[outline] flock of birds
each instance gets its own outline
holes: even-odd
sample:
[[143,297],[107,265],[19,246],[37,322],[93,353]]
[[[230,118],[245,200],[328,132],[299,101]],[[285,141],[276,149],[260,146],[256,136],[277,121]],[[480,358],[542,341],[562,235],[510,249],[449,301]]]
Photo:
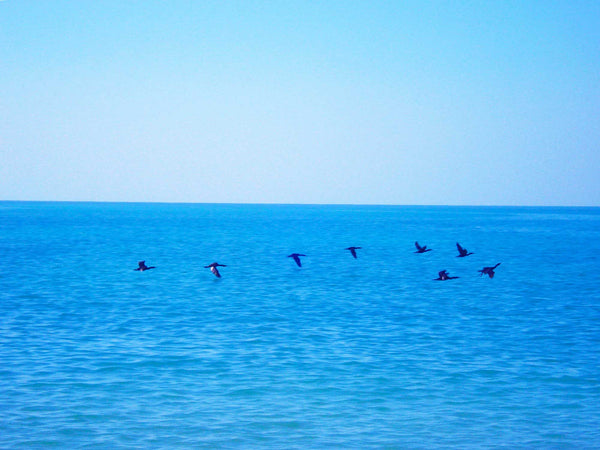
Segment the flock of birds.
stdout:
[[[497,263],[496,265],[482,268],[484,269],[479,270],[480,276],[487,275],[491,278],[493,278],[495,274],[495,269],[502,263]],[[209,269],[217,278],[221,278],[221,275],[217,267],[226,267],[228,266],[214,262],[204,267]],[[433,279],[436,281],[443,281],[460,278],[455,276],[450,276],[446,270],[443,270],[438,273],[438,278]],[[305,254],[293,253],[287,256],[293,259],[299,268],[303,266],[300,258],[306,256]],[[459,254],[456,257],[464,257],[474,254],[463,247],[458,243],[456,245]],[[134,269],[136,271],[144,271],[156,268],[155,266],[147,266],[144,261],[138,261],[138,268]],[[425,253],[433,250],[426,247],[428,246],[422,246],[417,242],[415,242],[416,249],[415,253]],[[361,247],[352,246],[345,249],[348,250],[355,259],[357,258],[357,250],[361,249]]]

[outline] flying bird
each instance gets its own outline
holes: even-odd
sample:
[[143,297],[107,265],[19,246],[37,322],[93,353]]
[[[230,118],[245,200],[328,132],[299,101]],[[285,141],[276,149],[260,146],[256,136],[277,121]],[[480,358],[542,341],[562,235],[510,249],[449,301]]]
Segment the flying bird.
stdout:
[[456,244],[459,254],[457,257],[465,257],[473,254],[472,252],[468,252],[467,249],[463,248],[459,243],[456,243]]
[[493,278],[495,274],[494,270],[502,263],[497,263],[495,266],[491,267],[485,267],[477,272],[480,272],[480,276],[482,276],[485,274],[489,276],[489,278]]
[[296,263],[299,266],[297,267],[302,267],[301,261],[299,257],[302,256],[307,256],[303,254],[293,253],[287,256],[293,258]]
[[429,251],[433,251],[431,249],[427,249],[427,246],[422,246],[417,242],[415,242],[415,245],[417,249],[418,250],[414,252],[417,253],[424,253]]
[[139,261],[138,264],[138,268],[134,269],[136,271],[144,271],[148,270],[153,269],[156,267],[154,266],[149,266],[151,267],[146,266],[145,261]]
[[442,281],[460,278],[458,277],[453,277],[449,276],[447,271],[445,270],[443,270],[438,273],[439,277],[433,280],[438,280]]
[[226,267],[226,265],[223,265],[216,262],[213,263],[207,266],[204,266],[204,268],[210,268],[211,272],[218,278],[221,278],[221,276],[217,268],[218,267]]
[[356,259],[357,257],[356,249],[361,249],[361,247],[357,247],[353,246],[354,247],[349,247],[345,249],[348,250],[349,250],[354,258]]

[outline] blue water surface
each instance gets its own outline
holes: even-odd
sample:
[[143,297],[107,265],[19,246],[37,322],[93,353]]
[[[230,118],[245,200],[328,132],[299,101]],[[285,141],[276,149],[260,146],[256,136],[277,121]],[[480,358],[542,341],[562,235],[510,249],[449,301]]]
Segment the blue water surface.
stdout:
[[[0,202],[0,448],[600,448],[600,208],[566,208],[146,204]],[[477,270],[500,262],[495,278],[481,277]],[[222,264],[220,280],[203,267],[216,261]],[[287,255],[294,252],[306,254],[301,269]],[[456,241],[475,254],[457,259]],[[461,278],[434,282],[441,269]],[[140,259],[157,269],[143,272],[133,271]],[[434,250],[424,254],[414,254],[416,240]],[[344,248],[359,245],[357,260]]]

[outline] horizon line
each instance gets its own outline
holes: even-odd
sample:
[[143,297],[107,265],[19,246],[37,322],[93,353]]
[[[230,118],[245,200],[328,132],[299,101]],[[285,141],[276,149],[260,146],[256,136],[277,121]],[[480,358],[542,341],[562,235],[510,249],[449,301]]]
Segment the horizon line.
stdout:
[[107,204],[130,204],[197,205],[240,205],[305,206],[369,206],[384,207],[388,206],[411,207],[488,207],[507,208],[511,207],[520,208],[600,208],[600,205],[582,205],[584,204],[570,205],[559,204],[553,205],[549,204],[541,205],[523,204],[525,205],[513,204],[429,204],[373,203],[325,203],[297,202],[293,203],[287,202],[207,202],[173,201],[150,201],[114,200],[0,200],[0,203],[84,203]]

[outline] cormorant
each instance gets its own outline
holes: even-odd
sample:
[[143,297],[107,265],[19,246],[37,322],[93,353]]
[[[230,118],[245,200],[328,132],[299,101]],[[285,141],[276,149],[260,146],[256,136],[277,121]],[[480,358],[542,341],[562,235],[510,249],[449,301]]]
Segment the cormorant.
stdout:
[[153,269],[156,267],[154,266],[149,266],[151,267],[146,266],[145,261],[139,261],[138,264],[138,268],[134,269],[136,271],[144,271],[148,270]]
[[468,252],[467,249],[463,248],[459,243],[456,243],[456,244],[459,254],[457,257],[465,257],[474,253],[471,252]]
[[303,254],[293,253],[287,256],[293,258],[296,263],[299,266],[297,267],[302,267],[301,261],[299,257],[302,256],[307,256]]
[[417,251],[414,253],[424,253],[429,251],[433,251],[431,249],[427,249],[427,246],[422,246],[417,242],[415,242],[415,247],[416,245]]
[[223,265],[216,262],[213,263],[207,266],[204,266],[204,268],[210,268],[211,272],[218,278],[221,278],[221,276],[217,268],[218,267],[226,267],[226,265]]
[[480,272],[480,276],[482,276],[485,274],[486,274],[490,277],[488,278],[493,278],[495,274],[494,270],[502,263],[497,263],[495,266],[491,267],[485,267],[477,272]]
[[361,247],[357,247],[353,246],[354,247],[349,247],[345,249],[348,250],[349,250],[354,258],[356,259],[357,257],[356,249],[361,249]]
[[443,281],[452,279],[456,279],[460,277],[453,277],[449,276],[446,270],[443,270],[438,273],[439,277],[433,280],[439,280]]

